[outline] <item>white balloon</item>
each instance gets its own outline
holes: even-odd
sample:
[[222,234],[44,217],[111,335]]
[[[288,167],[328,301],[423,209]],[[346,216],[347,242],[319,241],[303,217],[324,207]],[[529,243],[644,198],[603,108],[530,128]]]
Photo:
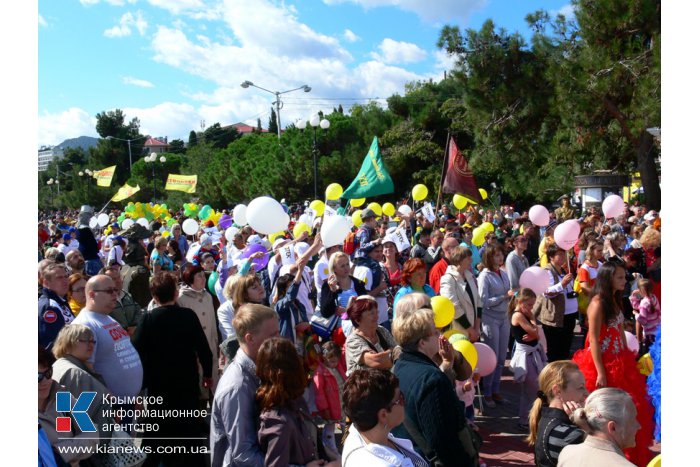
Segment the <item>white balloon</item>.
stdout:
[[233,242],[234,236],[238,233],[239,229],[233,226],[230,227],[225,230],[225,237],[227,241],[232,242]]
[[624,200],[618,195],[613,194],[606,197],[602,204],[602,210],[606,218],[606,219],[618,217],[619,215],[623,214],[625,210],[624,205]]
[[97,218],[97,222],[100,228],[106,226],[109,222],[109,216],[105,213],[101,213]]
[[182,228],[183,232],[187,235],[195,235],[199,228],[197,221],[193,219],[187,219],[182,223]]
[[246,215],[247,206],[243,204],[240,204],[234,207],[233,214],[233,218],[235,223],[240,226],[244,226],[248,223]]
[[122,223],[122,229],[126,230],[130,228],[135,222],[134,223],[133,219],[125,219]]
[[96,217],[94,216],[90,218],[89,223],[89,227],[92,229],[96,228],[98,226],[98,222]]
[[321,229],[321,237],[324,247],[330,247],[336,245],[343,245],[345,238],[350,231],[350,227],[343,216],[333,216],[324,220]]
[[542,227],[543,226],[547,226],[549,223],[549,212],[545,206],[539,205],[533,205],[528,212],[528,216],[534,225]]
[[246,210],[246,215],[248,223],[255,231],[267,235],[288,229],[289,221],[289,216],[284,210],[280,203],[269,197],[259,197],[250,202]]
[[399,212],[404,215],[409,215],[413,212],[411,207],[407,205],[400,205],[398,209]]
[[146,228],[150,227],[149,226],[149,223],[147,219],[145,218],[140,218],[135,222]]

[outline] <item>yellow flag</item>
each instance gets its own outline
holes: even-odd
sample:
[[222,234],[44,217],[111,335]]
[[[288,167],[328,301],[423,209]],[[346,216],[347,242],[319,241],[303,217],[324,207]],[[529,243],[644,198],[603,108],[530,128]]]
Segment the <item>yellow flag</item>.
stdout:
[[97,186],[110,187],[111,183],[114,173],[116,165],[97,171],[95,177],[97,180]]
[[112,197],[111,201],[116,202],[120,201],[129,197],[140,190],[140,186],[132,187],[125,182],[125,185],[118,190],[116,194]]
[[166,183],[165,190],[180,191],[188,193],[196,193],[197,175],[189,175],[169,174]]

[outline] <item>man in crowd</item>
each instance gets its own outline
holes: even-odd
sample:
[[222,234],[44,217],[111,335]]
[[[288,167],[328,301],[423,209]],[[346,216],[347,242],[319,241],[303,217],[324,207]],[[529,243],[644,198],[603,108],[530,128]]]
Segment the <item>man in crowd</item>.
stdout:
[[430,244],[427,249],[423,259],[426,264],[427,273],[429,273],[434,264],[442,257],[442,250],[441,245],[443,241],[445,236],[441,230],[436,228],[431,232],[430,237]]
[[443,257],[434,264],[429,275],[429,283],[435,292],[439,294],[440,288],[440,281],[447,269],[448,264],[446,260],[457,246],[459,246],[459,241],[455,238],[447,235],[443,240],[442,245]]
[[76,249],[77,250],[71,250],[66,256],[66,264],[69,269],[69,275],[76,274],[74,273],[84,274],[85,261],[80,251]]
[[74,317],[65,298],[69,288],[68,275],[63,265],[53,262],[44,263],[40,265],[42,292],[38,302],[38,328],[39,344],[48,350],[50,350],[57,335],[62,328],[73,321]]
[[128,332],[129,336],[133,337],[136,328],[140,321],[143,311],[139,305],[127,291],[123,290],[123,281],[118,267],[113,266],[104,268],[99,273],[104,274],[112,279],[115,285],[120,291],[117,296],[117,299],[114,308],[109,315],[114,319]]
[[264,455],[258,443],[257,436],[255,393],[260,383],[256,373],[255,361],[260,347],[265,340],[279,335],[279,325],[277,313],[264,305],[246,304],[237,310],[233,322],[237,333],[240,346],[231,364],[227,367],[218,384],[212,405],[210,439],[212,466],[223,467],[243,466],[262,467],[264,463]]

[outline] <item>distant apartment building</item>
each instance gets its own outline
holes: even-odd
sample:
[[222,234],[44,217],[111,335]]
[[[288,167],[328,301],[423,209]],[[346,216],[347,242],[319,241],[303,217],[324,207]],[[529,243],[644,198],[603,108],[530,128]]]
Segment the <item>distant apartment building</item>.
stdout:
[[43,147],[38,150],[38,171],[40,172],[46,170],[50,162],[55,158],[59,159],[63,157],[63,149],[59,147]]

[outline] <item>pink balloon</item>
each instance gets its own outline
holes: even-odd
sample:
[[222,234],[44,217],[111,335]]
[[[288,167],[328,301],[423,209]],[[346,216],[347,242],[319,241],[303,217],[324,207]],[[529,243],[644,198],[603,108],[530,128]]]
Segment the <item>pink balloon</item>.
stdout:
[[625,335],[627,344],[627,346],[632,352],[637,353],[639,350],[639,343],[637,337],[629,331],[625,331]]
[[580,233],[580,226],[576,220],[570,220],[556,226],[554,233],[554,238],[557,245],[564,250],[570,250],[576,243]]
[[497,359],[495,352],[486,343],[477,342],[473,344],[476,347],[478,355],[477,365],[476,369],[482,377],[489,375],[496,369]]
[[614,218],[624,213],[624,200],[620,196],[612,194],[606,197],[602,204],[602,210],[604,214],[606,219],[610,218]]
[[533,205],[528,212],[528,216],[534,225],[539,226],[547,226],[549,222],[549,212],[545,206],[539,205]]
[[519,288],[529,288],[537,295],[543,294],[549,286],[550,280],[550,275],[548,271],[537,266],[533,266],[524,270],[519,279]]

